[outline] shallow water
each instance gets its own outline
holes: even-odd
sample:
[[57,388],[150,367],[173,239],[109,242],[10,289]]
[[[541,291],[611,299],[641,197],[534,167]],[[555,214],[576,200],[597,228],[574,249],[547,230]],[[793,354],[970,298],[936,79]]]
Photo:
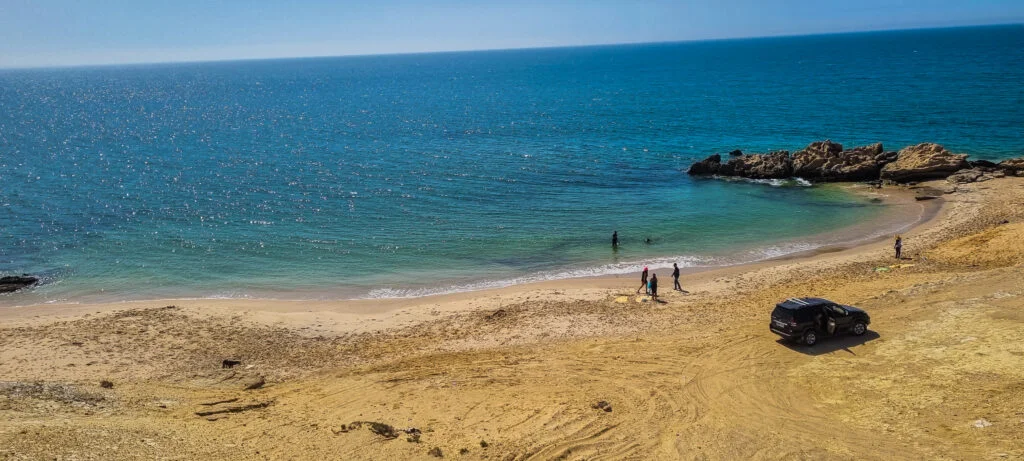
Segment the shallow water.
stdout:
[[[730,263],[783,254],[821,244],[800,239],[878,217],[885,207],[834,188],[692,179],[682,173],[689,164],[714,152],[795,149],[828,137],[849,146],[881,141],[890,149],[929,140],[979,158],[1000,159],[1024,153],[1024,26],[997,27],[606,47],[116,67],[0,71],[0,273],[40,272],[47,283],[27,293],[0,296],[0,304],[193,296],[368,297],[407,296],[541,279],[628,272],[646,263],[676,261],[688,266]],[[623,247],[610,251],[611,231],[618,229]]]

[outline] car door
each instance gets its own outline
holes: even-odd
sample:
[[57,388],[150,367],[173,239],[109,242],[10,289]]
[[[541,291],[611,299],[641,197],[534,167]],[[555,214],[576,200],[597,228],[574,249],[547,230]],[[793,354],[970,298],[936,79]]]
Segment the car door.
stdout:
[[842,331],[848,331],[852,326],[853,319],[846,310],[839,306],[833,304],[828,306],[829,315],[835,319],[837,332]]

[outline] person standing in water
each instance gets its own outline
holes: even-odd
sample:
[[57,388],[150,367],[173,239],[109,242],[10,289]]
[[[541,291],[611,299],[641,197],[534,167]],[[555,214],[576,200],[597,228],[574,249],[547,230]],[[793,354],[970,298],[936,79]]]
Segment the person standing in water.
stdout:
[[657,302],[657,279],[656,274],[651,274],[649,285],[650,289],[650,294],[652,298],[652,301]]
[[618,245],[618,241],[617,230],[613,231],[612,240],[612,245],[613,249],[617,249]]
[[648,289],[648,268],[646,265],[643,269],[641,276],[641,283],[642,283],[641,287],[637,289],[636,293],[639,294],[641,289]]
[[894,247],[895,251],[895,256],[897,260],[903,259],[901,258],[902,248],[902,240],[901,236],[897,235],[895,241]]
[[677,263],[673,263],[674,271],[673,269],[672,275],[674,282],[674,290],[683,291],[679,282],[680,273],[680,269],[678,267]]

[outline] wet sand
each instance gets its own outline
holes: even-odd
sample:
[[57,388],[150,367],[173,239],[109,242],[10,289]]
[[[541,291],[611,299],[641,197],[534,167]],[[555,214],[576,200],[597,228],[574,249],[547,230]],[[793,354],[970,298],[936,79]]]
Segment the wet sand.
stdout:
[[[0,457],[15,459],[434,459],[427,453],[436,447],[446,459],[999,459],[1024,457],[1024,333],[1022,263],[1024,259],[1024,178],[1007,178],[957,187],[934,216],[904,234],[906,261],[894,262],[888,238],[826,248],[782,259],[686,274],[681,281],[690,294],[672,292],[667,270],[661,278],[662,303],[635,296],[636,276],[578,279],[416,299],[349,301],[185,300],[85,305],[51,305],[0,309]],[[863,337],[837,337],[809,348],[780,343],[766,327],[773,304],[789,296],[821,296],[862,307],[872,315],[871,331]],[[225,357],[242,361],[232,369],[220,368]],[[398,437],[376,426],[360,421],[390,424]]]

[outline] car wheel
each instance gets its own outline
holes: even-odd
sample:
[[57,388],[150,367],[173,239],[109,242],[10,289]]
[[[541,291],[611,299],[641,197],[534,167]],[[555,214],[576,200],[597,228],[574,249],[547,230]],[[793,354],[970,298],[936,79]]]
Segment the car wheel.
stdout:
[[858,322],[854,324],[852,331],[854,335],[860,336],[866,333],[867,329],[866,325],[862,322]]
[[808,346],[813,346],[817,341],[817,337],[815,331],[809,331],[804,334],[803,343]]

